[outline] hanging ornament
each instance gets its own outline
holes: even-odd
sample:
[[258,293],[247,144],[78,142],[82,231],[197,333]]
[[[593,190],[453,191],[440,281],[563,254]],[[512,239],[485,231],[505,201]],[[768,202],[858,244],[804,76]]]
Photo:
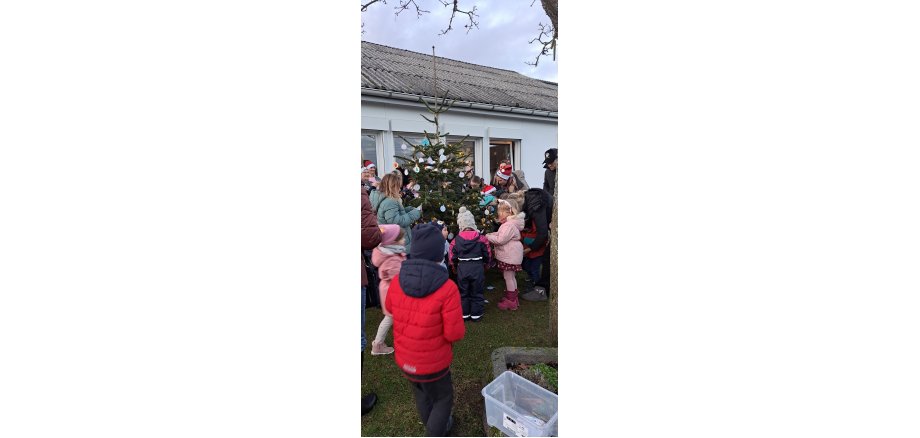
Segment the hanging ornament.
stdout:
[[445,173],[445,174],[449,171],[447,169],[443,169],[443,173]]
[[442,147],[439,151],[439,155],[442,155],[442,157],[444,153],[444,149]]
[[402,150],[406,150],[407,148],[407,144],[403,143],[401,147]]
[[420,190],[420,186],[419,184],[415,184],[413,187],[413,190],[418,191]]
[[442,162],[446,161],[447,157],[443,155],[442,155],[438,158],[440,158],[440,162]]
[[449,233],[448,236],[449,241],[451,238],[452,240],[454,236],[453,233]]
[[489,209],[485,209],[487,210],[484,210],[485,215],[490,215],[491,213]]
[[420,172],[420,168],[416,165],[413,170],[414,172],[418,173]]
[[445,205],[441,205],[440,207],[440,211],[445,213],[446,209]]
[[428,160],[428,164],[435,164],[435,161],[431,158],[429,156]]
[[423,140],[422,138],[421,144],[426,146],[430,145],[430,141],[426,138],[424,138]]
[[409,175],[409,170],[407,169],[405,169],[404,173],[406,174],[404,175]]
[[461,178],[463,178],[465,174],[464,172],[461,172],[457,175]]

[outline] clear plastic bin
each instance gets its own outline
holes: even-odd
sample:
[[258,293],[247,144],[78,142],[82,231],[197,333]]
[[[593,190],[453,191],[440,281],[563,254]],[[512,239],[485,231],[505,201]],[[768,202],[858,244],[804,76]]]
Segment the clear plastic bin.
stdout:
[[556,436],[558,432],[558,395],[549,391],[511,371],[505,371],[485,387],[482,391],[485,401],[487,420],[488,424],[499,429],[508,436],[530,437],[537,436]]

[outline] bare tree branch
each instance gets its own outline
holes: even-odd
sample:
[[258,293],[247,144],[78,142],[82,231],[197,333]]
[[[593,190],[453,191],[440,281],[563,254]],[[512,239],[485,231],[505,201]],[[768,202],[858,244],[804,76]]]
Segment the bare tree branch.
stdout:
[[423,13],[428,13],[431,11],[421,9],[419,5],[417,4],[415,0],[400,0],[399,6],[395,7],[397,16],[402,12],[408,9],[411,4],[415,7],[417,14],[417,18],[421,17]]
[[542,23],[539,24],[539,34],[528,43],[532,44],[536,42],[542,45],[541,50],[537,55],[533,63],[527,62],[525,64],[537,67],[541,57],[549,55],[550,50],[552,50],[553,56],[553,60],[555,60],[555,50],[556,44],[555,29],[550,25],[545,25]]
[[362,4],[361,11],[362,12],[366,11],[368,7],[375,3],[382,1],[383,4],[386,4],[386,0],[372,0],[367,3],[363,5]]
[[[452,23],[457,13],[466,14],[471,22],[464,26],[467,30],[467,34],[474,27],[478,28],[478,22],[474,19],[479,15],[475,13],[477,9],[475,4],[472,9],[468,11],[464,11],[459,8],[459,0],[452,0],[453,7],[450,20],[447,28],[441,31],[440,35],[446,35],[452,28]],[[451,6],[451,1],[447,0],[438,0],[446,7]]]

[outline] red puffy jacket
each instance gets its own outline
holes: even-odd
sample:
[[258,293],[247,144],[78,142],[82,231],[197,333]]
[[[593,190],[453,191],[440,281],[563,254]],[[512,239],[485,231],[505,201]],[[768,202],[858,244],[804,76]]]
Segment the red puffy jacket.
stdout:
[[403,262],[399,275],[393,279],[386,297],[385,307],[392,313],[395,354],[395,361],[411,381],[436,380],[439,376],[433,374],[446,372],[452,361],[452,343],[461,340],[465,334],[459,291],[455,283],[448,278],[447,270],[439,263],[426,260],[409,259]]

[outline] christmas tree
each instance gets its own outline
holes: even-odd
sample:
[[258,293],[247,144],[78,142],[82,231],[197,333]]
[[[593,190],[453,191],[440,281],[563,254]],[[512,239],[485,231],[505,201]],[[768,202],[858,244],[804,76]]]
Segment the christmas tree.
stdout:
[[480,230],[484,230],[491,212],[479,206],[481,195],[479,190],[470,188],[468,183],[473,171],[469,166],[467,160],[469,156],[461,147],[466,137],[458,143],[450,144],[445,142],[448,133],[440,134],[439,116],[448,110],[453,102],[448,102],[446,97],[436,100],[433,106],[424,100],[420,99],[428,111],[432,114],[432,118],[421,116],[434,125],[434,133],[425,132],[425,138],[417,145],[402,137],[405,143],[402,147],[405,155],[395,155],[404,162],[399,167],[413,182],[413,190],[419,193],[419,197],[408,203],[413,206],[422,206],[422,215],[420,222],[439,220],[447,225],[450,239],[459,232],[456,221],[461,206],[465,207],[473,214],[480,226]]

